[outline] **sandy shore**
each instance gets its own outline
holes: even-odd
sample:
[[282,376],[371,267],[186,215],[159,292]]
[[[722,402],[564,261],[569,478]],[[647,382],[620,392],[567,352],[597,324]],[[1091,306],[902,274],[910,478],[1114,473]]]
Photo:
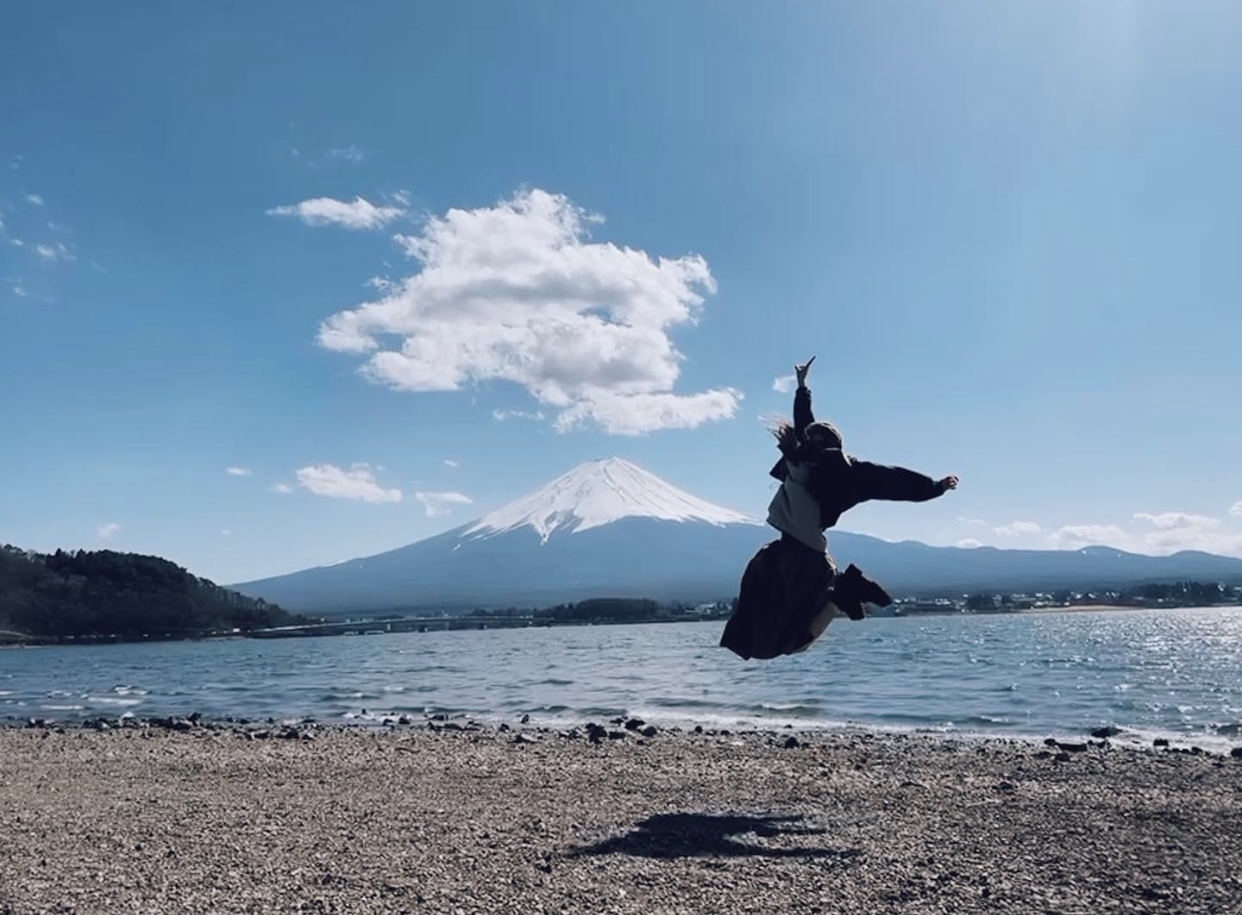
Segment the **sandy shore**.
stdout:
[[422,726],[388,731],[311,729],[299,735],[255,737],[238,729],[0,730],[0,913],[473,912],[571,913],[775,912],[1242,912],[1242,759],[1092,746],[1067,752],[1038,745],[863,735],[718,734],[666,731],[597,740],[522,729],[431,730]]

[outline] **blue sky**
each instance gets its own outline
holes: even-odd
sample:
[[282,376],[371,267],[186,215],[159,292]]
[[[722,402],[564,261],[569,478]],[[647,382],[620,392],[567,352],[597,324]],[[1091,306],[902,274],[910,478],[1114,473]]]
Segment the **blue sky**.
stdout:
[[9,12],[0,42],[0,429],[0,539],[38,550],[106,546],[161,554],[226,583],[393,548],[465,522],[591,457],[620,454],[704,498],[760,515],[771,495],[773,447],[760,418],[790,410],[780,382],[795,360],[817,354],[811,378],[820,414],[839,423],[854,454],[962,479],[961,490],[931,505],[865,505],[841,525],[892,539],[1066,548],[1099,541],[1155,553],[1191,546],[1242,556],[1242,429],[1238,241],[1242,194],[1242,9],[1232,3],[1016,3],[373,4],[25,5]]

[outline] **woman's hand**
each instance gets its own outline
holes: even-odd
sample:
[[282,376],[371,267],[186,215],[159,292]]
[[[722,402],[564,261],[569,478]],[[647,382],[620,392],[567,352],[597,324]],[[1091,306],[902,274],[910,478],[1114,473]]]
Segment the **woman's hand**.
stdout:
[[946,492],[957,488],[959,481],[958,477],[954,475],[950,475],[937,482],[940,487],[942,492]]
[[811,365],[815,359],[813,355],[808,361],[802,364],[795,364],[795,375],[797,384],[799,388],[804,387],[807,374]]

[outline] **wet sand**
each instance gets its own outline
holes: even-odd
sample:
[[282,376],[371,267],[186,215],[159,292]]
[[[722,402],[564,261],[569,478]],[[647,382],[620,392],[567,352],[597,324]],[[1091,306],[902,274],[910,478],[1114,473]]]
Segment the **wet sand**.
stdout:
[[867,734],[701,733],[662,730],[652,736],[608,724],[617,737],[477,727],[263,731],[178,724],[186,730],[140,726],[109,730],[0,729],[0,913],[473,912],[559,913],[1206,912],[1242,912],[1242,758],[1093,745],[1062,748],[1003,741],[957,741]]

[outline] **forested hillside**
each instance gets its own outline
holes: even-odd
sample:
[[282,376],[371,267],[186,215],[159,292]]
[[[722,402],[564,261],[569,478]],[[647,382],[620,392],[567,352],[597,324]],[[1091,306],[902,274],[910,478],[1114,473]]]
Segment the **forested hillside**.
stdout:
[[41,639],[107,637],[126,639],[179,637],[216,631],[247,630],[309,620],[288,613],[273,604],[236,593],[195,576],[173,563],[159,557],[103,550],[38,554],[7,545],[0,547],[0,629],[13,642],[19,633]]

